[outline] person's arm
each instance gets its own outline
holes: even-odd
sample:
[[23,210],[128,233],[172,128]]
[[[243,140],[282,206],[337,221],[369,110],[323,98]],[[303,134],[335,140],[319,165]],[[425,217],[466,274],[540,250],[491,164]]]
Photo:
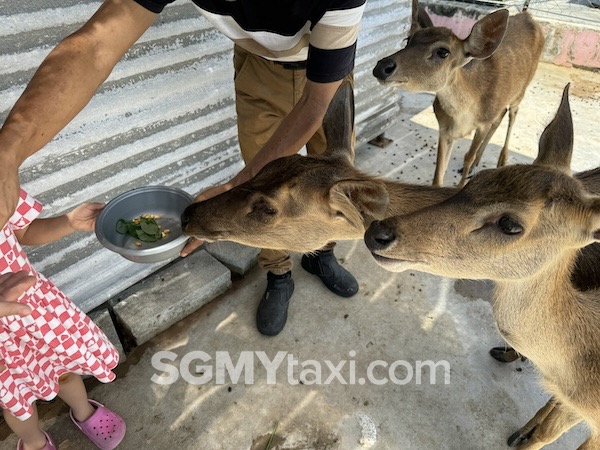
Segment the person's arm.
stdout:
[[307,80],[302,96],[299,101],[285,118],[272,136],[259,152],[238,175],[238,185],[254,177],[266,164],[275,159],[297,153],[310,139],[321,126],[330,103],[343,80],[327,83],[318,83]]
[[24,245],[39,245],[49,243],[78,231],[94,232],[96,218],[105,205],[102,203],[85,203],[77,207],[68,213],[61,215],[48,218],[42,218],[33,220],[27,227],[19,230],[15,230],[15,234],[19,242]]
[[67,125],[88,103],[98,88],[107,78],[116,64],[133,44],[153,23],[157,15],[131,0],[106,0],[92,18],[77,31],[63,40],[46,58],[9,114],[0,131],[0,226],[4,225],[13,213],[19,194],[18,168],[25,159],[43,147]]
[[329,83],[318,83],[307,80],[302,96],[299,101],[285,118],[272,136],[252,160],[231,180],[221,185],[210,188],[202,192],[195,198],[195,202],[204,201],[243,183],[253,178],[266,164],[278,158],[295,154],[305,145],[320,127],[328,107],[342,80]]

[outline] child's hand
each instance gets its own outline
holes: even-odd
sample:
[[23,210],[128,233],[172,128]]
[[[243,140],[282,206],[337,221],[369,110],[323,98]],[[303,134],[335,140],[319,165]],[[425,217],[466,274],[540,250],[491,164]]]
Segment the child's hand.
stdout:
[[85,203],[80,205],[68,213],[67,216],[71,225],[75,230],[93,232],[95,227],[96,218],[105,205],[104,203]]
[[21,316],[31,314],[31,307],[16,301],[18,297],[28,289],[35,284],[35,278],[24,271],[13,273],[8,273],[0,275],[0,317],[11,315],[19,315]]

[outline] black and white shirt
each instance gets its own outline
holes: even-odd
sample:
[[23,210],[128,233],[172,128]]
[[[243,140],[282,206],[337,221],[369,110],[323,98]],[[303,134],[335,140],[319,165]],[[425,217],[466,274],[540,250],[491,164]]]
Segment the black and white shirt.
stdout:
[[[331,82],[340,80],[353,70],[359,24],[363,14],[366,0],[193,0],[200,11],[215,27],[244,49],[268,59],[279,61],[307,61],[307,78],[316,82]],[[160,13],[166,5],[175,0],[134,0],[152,12]]]

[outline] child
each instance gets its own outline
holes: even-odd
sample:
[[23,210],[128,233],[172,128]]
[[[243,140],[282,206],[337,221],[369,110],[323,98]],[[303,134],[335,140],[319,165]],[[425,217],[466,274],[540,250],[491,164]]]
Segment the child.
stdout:
[[35,404],[36,399],[50,400],[57,395],[71,408],[70,416],[75,425],[100,449],[114,449],[121,441],[125,433],[125,424],[117,414],[97,402],[88,399],[81,375],[92,375],[102,382],[111,382],[116,377],[111,370],[118,365],[118,352],[98,327],[54,285],[32,267],[20,244],[33,245],[48,243],[78,231],[93,231],[96,218],[103,207],[100,203],[83,204],[66,214],[49,218],[36,219],[43,206],[21,189],[17,210],[0,232],[0,274],[27,272],[35,278],[35,284],[17,299],[30,308],[29,314],[0,316],[0,404],[7,424],[19,437],[17,450],[53,450],[57,448],[49,435],[40,429]]

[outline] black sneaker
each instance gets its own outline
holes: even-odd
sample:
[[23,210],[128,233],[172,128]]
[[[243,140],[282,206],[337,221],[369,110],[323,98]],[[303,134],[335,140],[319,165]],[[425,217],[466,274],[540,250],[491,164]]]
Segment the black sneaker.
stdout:
[[280,333],[283,329],[286,323],[289,303],[294,290],[294,284],[290,271],[282,275],[276,275],[270,272],[267,273],[267,286],[266,291],[257,309],[256,322],[258,331],[263,335],[274,336]]
[[318,276],[329,290],[342,297],[350,297],[356,294],[359,290],[359,286],[357,281],[352,274],[340,265],[333,253],[333,249],[324,251],[318,251],[312,254],[302,256],[301,265],[308,272]]

